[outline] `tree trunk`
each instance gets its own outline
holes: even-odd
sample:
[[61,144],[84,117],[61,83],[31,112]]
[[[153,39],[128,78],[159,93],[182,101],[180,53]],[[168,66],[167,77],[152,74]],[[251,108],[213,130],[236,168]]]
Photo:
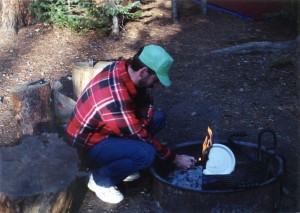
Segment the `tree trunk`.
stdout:
[[17,33],[18,21],[19,5],[19,1],[17,0],[2,0],[1,22],[0,32],[3,36],[7,37],[16,36]]
[[18,22],[18,29],[25,26],[30,25],[32,22],[32,18],[33,16],[29,14],[28,8],[29,4],[33,2],[35,0],[19,0],[19,5],[18,18],[17,16]]
[[119,21],[117,16],[113,16],[112,21],[113,22],[112,27],[112,35],[115,36],[119,36],[120,31],[119,26]]
[[5,38],[11,39],[11,38],[16,36],[20,27],[25,26],[30,22],[30,17],[27,10],[28,6],[33,0],[1,0],[0,5],[0,35]]
[[112,18],[112,28],[111,35],[114,37],[118,38],[120,32],[119,25],[119,20],[117,16],[118,15],[118,11],[117,10],[118,6],[120,6],[120,0],[107,0],[107,4],[111,6],[116,11]]
[[208,14],[207,13],[207,0],[201,0],[201,13],[204,15]]
[[177,0],[173,0],[171,1],[172,3],[172,18],[174,23],[178,23],[178,19],[177,6]]

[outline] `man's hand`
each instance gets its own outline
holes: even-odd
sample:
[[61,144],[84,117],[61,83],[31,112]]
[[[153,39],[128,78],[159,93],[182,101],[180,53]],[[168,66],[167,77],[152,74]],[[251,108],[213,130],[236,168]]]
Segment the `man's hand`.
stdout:
[[195,163],[196,163],[196,159],[192,156],[184,155],[179,155],[177,154],[174,160],[173,161],[173,162],[178,168],[183,169],[188,169],[194,167]]

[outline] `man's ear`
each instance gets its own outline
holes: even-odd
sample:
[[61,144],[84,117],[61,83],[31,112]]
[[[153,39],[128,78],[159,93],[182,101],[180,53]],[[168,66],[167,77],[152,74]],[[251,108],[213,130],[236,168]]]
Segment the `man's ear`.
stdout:
[[139,76],[142,78],[146,77],[148,74],[148,68],[146,67],[144,67],[140,69],[139,72]]

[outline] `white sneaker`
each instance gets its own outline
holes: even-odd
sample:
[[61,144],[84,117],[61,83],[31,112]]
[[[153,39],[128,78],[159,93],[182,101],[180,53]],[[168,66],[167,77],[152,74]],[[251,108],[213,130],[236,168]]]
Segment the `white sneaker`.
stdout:
[[140,173],[138,172],[136,172],[128,176],[122,181],[127,182],[128,182],[136,180],[140,177]]
[[118,190],[116,186],[112,186],[107,188],[106,187],[102,187],[96,184],[94,180],[92,175],[90,175],[90,178],[87,186],[88,186],[89,189],[96,193],[97,197],[103,201],[108,203],[112,203],[115,204],[121,202],[124,198],[123,194]]

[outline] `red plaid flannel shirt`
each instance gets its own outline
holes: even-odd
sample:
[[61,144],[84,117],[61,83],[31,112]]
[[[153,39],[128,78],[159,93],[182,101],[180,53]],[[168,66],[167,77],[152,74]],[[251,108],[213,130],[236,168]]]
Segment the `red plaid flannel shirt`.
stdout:
[[128,64],[124,61],[118,61],[105,68],[91,80],[82,93],[77,102],[75,108],[68,121],[67,126],[67,132],[69,136],[71,144],[76,147],[82,147],[85,149],[89,149],[102,140],[110,136],[126,138],[132,138],[146,141],[154,146],[159,156],[163,159],[173,160],[176,154],[168,148],[164,146],[148,132],[146,128],[152,120],[153,114],[152,102],[146,92],[146,89],[139,89],[135,87],[127,71]]

